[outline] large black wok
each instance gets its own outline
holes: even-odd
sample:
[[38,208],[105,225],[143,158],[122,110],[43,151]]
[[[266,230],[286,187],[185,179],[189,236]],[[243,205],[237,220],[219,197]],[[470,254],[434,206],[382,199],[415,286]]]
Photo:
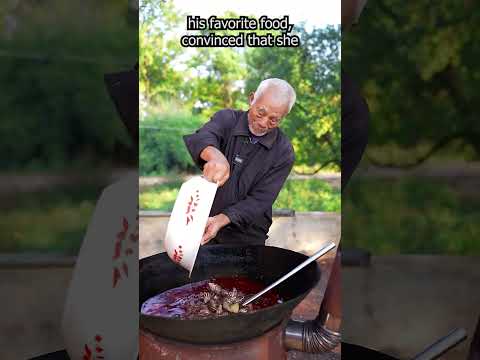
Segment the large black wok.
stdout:
[[[164,291],[190,283],[208,279],[214,276],[222,276],[245,275],[250,278],[259,280],[267,285],[276,280],[308,258],[302,254],[280,248],[265,246],[239,246],[211,245],[201,247],[196,262],[191,279],[188,278],[188,272],[171,261],[165,253],[154,255],[140,260],[139,288],[140,306],[148,299]],[[292,311],[305,297],[320,279],[320,269],[315,261],[278,286],[276,290],[285,302],[251,313],[239,314],[211,319],[187,320],[160,317],[140,314],[140,325],[145,329],[164,338],[185,342],[199,344],[218,344],[244,340],[258,336],[269,330],[286,318],[290,317]]]

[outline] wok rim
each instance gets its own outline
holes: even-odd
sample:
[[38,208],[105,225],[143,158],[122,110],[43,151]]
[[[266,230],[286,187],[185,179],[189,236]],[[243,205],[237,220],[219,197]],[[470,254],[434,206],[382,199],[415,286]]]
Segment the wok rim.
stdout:
[[[152,315],[145,314],[141,312],[141,308],[147,299],[140,305],[140,319],[144,318],[149,320],[158,319],[162,319],[162,321],[177,322],[193,321],[197,322],[204,321],[210,321],[220,319],[227,317],[231,319],[246,317],[254,314],[258,314],[282,307],[286,304],[292,304],[298,301],[297,305],[292,310],[296,308],[305,298],[318,284],[321,279],[321,269],[317,261],[314,261],[316,272],[316,279],[310,288],[295,297],[281,303],[277,303],[271,306],[245,314],[241,313],[217,317],[201,319],[183,319]],[[295,254],[304,256],[305,260],[308,259],[308,255],[289,249],[266,245],[240,245],[240,247],[273,248],[295,253]],[[218,244],[213,245],[209,245],[210,247],[223,248],[239,248],[238,244],[230,244],[226,245]],[[164,254],[169,258],[167,251],[158,253],[139,259],[139,261],[146,260]],[[183,286],[189,284],[196,283],[194,282],[188,282],[177,287]],[[177,288],[175,287],[163,291],[163,292]],[[310,264],[303,269],[307,269],[310,265]],[[209,279],[199,280],[200,281],[204,281]],[[238,275],[230,275],[234,277]]]

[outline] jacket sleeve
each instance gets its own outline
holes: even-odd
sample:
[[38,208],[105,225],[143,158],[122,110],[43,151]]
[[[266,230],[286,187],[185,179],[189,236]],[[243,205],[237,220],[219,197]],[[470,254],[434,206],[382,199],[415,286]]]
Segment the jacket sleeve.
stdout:
[[220,110],[212,116],[212,118],[198,130],[194,133],[183,137],[186,146],[193,160],[201,170],[205,164],[204,160],[200,158],[201,152],[208,146],[213,146],[220,150],[225,142],[226,132],[226,116],[225,110]]
[[294,160],[293,152],[287,159],[277,164],[269,170],[261,180],[251,189],[246,198],[223,210],[222,213],[228,216],[232,224],[242,227],[247,227],[256,221],[255,219],[262,216],[267,210],[271,208],[284,184],[293,166]]

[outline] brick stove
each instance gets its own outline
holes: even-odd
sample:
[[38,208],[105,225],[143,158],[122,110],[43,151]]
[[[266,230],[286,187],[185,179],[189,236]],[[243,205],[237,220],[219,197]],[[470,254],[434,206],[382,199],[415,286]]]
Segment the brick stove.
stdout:
[[159,359],[170,360],[244,360],[287,360],[287,354],[283,341],[283,335],[286,324],[286,320],[274,328],[266,333],[258,337],[244,341],[229,344],[215,345],[196,345],[177,342],[161,338],[143,329],[140,329],[139,342],[140,360],[155,360]]
[[[180,343],[160,338],[145,330],[141,329],[139,335],[139,342],[140,360],[155,360],[159,359],[170,360],[202,360],[206,359],[211,360],[294,360],[340,360],[340,346],[332,352],[323,354],[309,354],[296,351],[285,351],[283,339],[283,333],[287,321],[259,337],[245,341],[224,345],[213,345],[209,346]],[[303,320],[313,319],[317,314],[319,306],[322,300],[326,283],[323,279],[294,310],[292,318]],[[324,272],[330,271],[331,260],[317,261]]]
[[[202,345],[185,342],[181,340],[170,340],[156,334],[167,334],[169,324],[163,324],[159,326],[156,322],[148,321],[148,328],[153,329],[157,326],[157,330],[148,330],[142,327],[139,332],[139,360],[169,359],[176,360],[305,360],[327,360],[340,358],[340,347],[332,352],[324,354],[310,354],[286,349],[284,339],[284,331],[290,316],[285,312],[283,322],[257,337],[245,341],[233,342],[225,344]],[[333,256],[317,261],[324,275],[305,299],[296,306],[293,310],[292,318],[299,320],[307,320],[315,318],[322,300],[333,258]],[[176,274],[175,269],[167,268],[172,266],[170,261],[162,261],[162,253],[145,259],[142,269],[146,285],[155,284],[162,284],[165,280],[166,274],[170,274],[168,280],[171,282],[171,276]],[[195,338],[195,334],[199,334],[204,340],[210,330],[217,337],[222,337],[219,329],[230,329],[223,324],[220,328],[204,328],[193,323],[185,328],[173,323],[176,339],[180,335],[183,339]],[[247,251],[274,251],[280,253],[273,256],[267,254],[264,259],[278,259],[282,254],[278,248],[249,247]],[[283,274],[284,269],[276,269],[284,262],[275,260],[275,262],[268,262],[268,266]],[[215,245],[204,249],[206,262],[209,258],[207,252],[213,251]],[[225,261],[227,267],[238,263],[229,259]],[[146,293],[155,293],[160,289],[146,289]],[[215,252],[215,260],[225,260]],[[235,253],[228,256],[232,257],[246,258]],[[252,323],[246,329],[247,333],[256,323]],[[260,268],[251,270],[260,273],[264,270]],[[226,252],[230,249],[218,247],[222,251]],[[256,321],[264,322],[264,318],[260,318]],[[205,266],[204,271],[209,267]]]

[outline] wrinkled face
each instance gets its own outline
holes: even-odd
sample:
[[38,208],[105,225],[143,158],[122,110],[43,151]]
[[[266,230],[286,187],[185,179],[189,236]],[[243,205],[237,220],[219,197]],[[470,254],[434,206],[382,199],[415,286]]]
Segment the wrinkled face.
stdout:
[[364,8],[368,0],[342,0],[341,5],[341,15],[342,29],[348,30],[353,25],[357,23]]
[[250,106],[248,114],[248,120],[250,131],[255,135],[262,136],[279,126],[280,123],[283,118],[288,112],[288,106],[283,99],[279,100],[275,95],[275,89],[267,89],[259,96],[255,98],[253,92],[249,97]]

